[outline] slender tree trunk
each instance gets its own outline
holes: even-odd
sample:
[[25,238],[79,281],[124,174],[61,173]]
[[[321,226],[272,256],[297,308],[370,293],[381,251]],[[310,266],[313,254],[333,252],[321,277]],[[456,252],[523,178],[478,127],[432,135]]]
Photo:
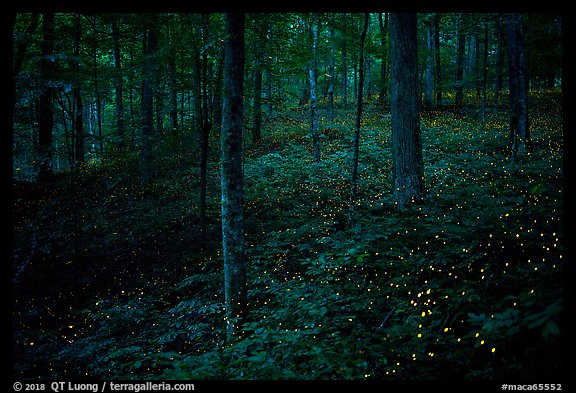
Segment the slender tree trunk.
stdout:
[[335,68],[335,31],[334,27],[335,19],[334,14],[331,14],[330,21],[330,49],[329,72],[329,76],[328,99],[328,112],[331,123],[334,119],[334,90]]
[[434,30],[434,18],[433,15],[428,22],[427,37],[427,50],[426,73],[426,81],[424,106],[425,110],[430,110],[433,106],[434,80],[434,63],[435,43],[434,39],[435,35]]
[[476,69],[475,65],[477,48],[476,41],[476,34],[472,33],[469,38],[468,47],[469,45],[468,56],[468,74],[467,72],[468,77],[466,83],[468,91],[475,88],[475,79],[477,75]]
[[382,57],[380,73],[380,77],[381,79],[379,96],[380,104],[384,107],[387,94],[387,80],[386,76],[387,68],[387,58],[388,52],[386,48],[386,42],[388,31],[388,13],[384,13],[384,21],[383,18],[383,14],[379,12],[379,23],[381,39],[381,49]]
[[311,119],[311,131],[313,142],[314,159],[315,163],[320,163],[320,150],[319,125],[317,103],[316,69],[317,65],[317,53],[318,31],[318,16],[314,15],[311,24],[312,46],[312,53],[309,68],[310,99]]
[[494,88],[494,101],[497,105],[500,95],[500,93],[503,83],[504,53],[504,42],[502,20],[500,16],[496,22],[497,39],[496,64],[496,78]]
[[141,150],[140,163],[141,181],[142,185],[148,185],[151,181],[152,140],[153,138],[153,99],[154,91],[153,86],[154,72],[155,68],[154,65],[158,39],[158,14],[153,14],[147,17],[151,19],[147,23],[147,29],[143,39],[144,46],[143,51],[144,55],[141,110],[142,112],[141,137]]
[[272,61],[270,52],[269,43],[272,33],[272,23],[266,23],[266,38],[264,48],[264,77],[265,81],[263,90],[264,100],[264,109],[266,114],[266,118],[270,119],[272,115]]
[[483,70],[482,79],[481,91],[482,97],[482,111],[481,115],[482,119],[482,123],[485,124],[486,122],[486,103],[487,87],[488,65],[488,27],[485,23],[484,28],[484,41],[482,69]]
[[53,89],[51,86],[51,80],[54,76],[54,59],[52,58],[54,50],[54,22],[55,18],[53,13],[44,13],[42,19],[42,32],[43,40],[41,46],[40,73],[42,79],[43,85],[38,104],[39,145],[38,158],[39,166],[38,181],[49,181],[52,177],[53,173],[52,164],[52,137],[54,119],[53,118]]
[[76,76],[76,83],[73,89],[74,104],[75,110],[75,115],[73,131],[75,135],[75,154],[76,168],[78,168],[85,163],[84,147],[84,127],[83,118],[84,112],[80,85],[82,78],[80,74],[80,37],[81,33],[80,28],[80,15],[77,13],[75,22],[73,52],[75,57],[73,60],[73,71]]
[[416,32],[417,20],[416,14],[412,13],[406,14],[390,14],[391,72],[391,89],[393,180],[393,191],[396,207],[400,210],[421,199],[424,195],[422,148],[421,144],[419,106],[417,56],[417,36]]
[[112,21],[112,34],[114,49],[115,81],[116,127],[116,147],[120,153],[125,150],[124,112],[123,103],[123,78],[121,61],[120,40],[120,30],[117,21]]
[[226,32],[225,49],[223,112],[221,139],[221,170],[222,230],[224,265],[225,293],[227,336],[230,342],[236,335],[247,313],[247,298],[243,226],[243,187],[242,164],[242,133],[243,99],[244,45],[244,14],[226,14],[225,19]]
[[442,76],[441,67],[440,44],[440,33],[439,35],[440,28],[440,24],[441,14],[436,13],[434,19],[434,29],[435,51],[435,59],[436,63],[435,68],[435,78],[436,100],[436,105],[442,105]]
[[102,98],[101,98],[99,93],[97,93],[95,98],[96,102],[96,114],[98,134],[99,150],[100,155],[104,154],[103,153],[103,140],[104,142],[103,133],[103,127],[102,104]]
[[347,88],[348,82],[347,75],[348,75],[347,68],[347,48],[346,29],[346,25],[347,15],[343,14],[341,17],[341,30],[343,37],[342,36],[341,52],[341,56],[342,56],[341,60],[342,76],[342,101],[344,108],[347,104]]
[[464,64],[465,46],[466,38],[463,29],[463,20],[464,18],[463,14],[459,14],[458,19],[458,34],[457,57],[457,65],[456,86],[455,106],[459,107],[463,104],[464,92]]
[[261,139],[262,110],[262,102],[261,98],[262,94],[262,74],[261,63],[259,59],[255,59],[254,76],[254,86],[253,109],[254,115],[252,131],[252,143],[255,144],[259,143]]
[[174,47],[175,34],[173,30],[172,19],[169,19],[170,23],[170,34],[169,63],[170,85],[170,109],[171,131],[173,135],[178,135],[178,102],[177,98],[178,82],[176,64],[176,53]]
[[353,162],[351,185],[349,210],[348,225],[351,226],[354,220],[354,214],[356,198],[358,171],[359,151],[360,132],[363,103],[364,67],[365,69],[364,54],[364,45],[369,23],[369,13],[364,13],[364,27],[361,33],[360,38],[359,61],[359,84],[357,102],[356,125],[354,139]]

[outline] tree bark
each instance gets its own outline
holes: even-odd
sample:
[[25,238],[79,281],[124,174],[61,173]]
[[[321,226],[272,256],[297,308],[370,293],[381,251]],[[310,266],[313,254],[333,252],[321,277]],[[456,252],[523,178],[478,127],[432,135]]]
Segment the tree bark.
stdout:
[[329,76],[328,99],[328,112],[331,123],[334,119],[334,90],[335,68],[335,30],[334,26],[335,20],[334,14],[332,14],[330,20],[330,49],[329,72]]
[[148,15],[147,28],[143,37],[143,51],[144,55],[143,70],[142,95],[141,112],[142,112],[141,135],[141,148],[140,163],[141,181],[142,185],[150,184],[151,178],[152,144],[153,130],[153,97],[154,91],[153,87],[154,73],[155,65],[154,67],[155,58],[158,42],[158,14]]
[[73,121],[73,130],[75,137],[75,162],[77,168],[83,165],[85,161],[84,150],[84,129],[83,118],[84,114],[80,83],[82,78],[80,74],[80,15],[77,13],[75,22],[73,52],[74,52],[73,67],[74,73],[76,76],[76,81],[73,90],[75,113],[75,118]]
[[49,181],[52,177],[53,173],[52,164],[52,137],[54,119],[53,118],[53,90],[51,83],[54,76],[54,60],[53,56],[54,48],[54,24],[55,18],[53,13],[44,13],[42,23],[42,32],[43,40],[41,46],[40,73],[43,82],[43,86],[40,95],[38,107],[39,144],[38,159],[39,164],[38,181]]
[[369,23],[369,13],[364,13],[364,27],[361,33],[360,39],[359,60],[359,84],[357,102],[356,127],[354,137],[353,164],[350,197],[348,225],[352,225],[354,218],[354,214],[356,198],[358,172],[359,150],[360,133],[363,104],[363,99],[364,71],[365,67],[364,56],[364,45]]
[[178,82],[176,64],[176,53],[174,47],[175,36],[174,32],[174,28],[172,24],[172,19],[169,19],[170,27],[170,36],[169,59],[170,88],[170,109],[171,131],[172,135],[178,135],[178,109],[177,100]]
[[440,23],[441,15],[438,13],[436,13],[434,19],[434,29],[435,51],[435,59],[436,63],[435,68],[435,78],[436,100],[436,105],[442,105],[442,76],[441,67],[440,44],[440,33],[439,35],[440,27]]
[[506,25],[509,66],[510,114],[510,150],[512,158],[524,155],[526,148],[529,148],[531,143],[530,139],[528,119],[527,96],[528,85],[523,32],[523,16],[519,13],[508,15]]
[[495,66],[496,70],[496,78],[494,88],[494,101],[497,105],[500,96],[500,92],[502,87],[503,81],[504,55],[504,45],[503,30],[502,21],[500,16],[496,22],[497,40],[497,46]]
[[458,108],[463,104],[464,92],[464,63],[465,47],[466,37],[463,30],[463,14],[459,14],[458,19],[458,34],[457,57],[457,66],[456,85],[456,89],[455,104]]
[[125,147],[125,141],[123,97],[123,80],[121,60],[120,41],[120,30],[117,21],[112,21],[112,34],[114,49],[115,83],[115,98],[116,120],[116,146],[119,152],[123,151]]
[[261,139],[262,110],[262,74],[261,63],[259,59],[255,59],[254,80],[254,86],[253,109],[254,115],[252,131],[252,143],[255,144],[259,143]]
[[310,101],[311,119],[311,133],[313,141],[313,147],[314,163],[320,163],[320,150],[319,125],[317,103],[316,69],[317,65],[317,53],[318,31],[318,16],[314,15],[312,18],[311,26],[312,46],[312,53],[309,66]]
[[424,106],[425,110],[429,110],[433,107],[433,103],[434,97],[433,98],[434,88],[434,57],[435,49],[434,16],[432,16],[428,22],[427,35],[427,49],[426,72],[426,76],[425,97]]
[[224,265],[227,336],[230,341],[236,335],[247,312],[247,299],[243,227],[243,187],[242,164],[242,134],[243,100],[244,44],[244,14],[226,14],[225,19],[226,32],[225,47],[223,110],[221,141],[221,168],[222,234]]
[[392,153],[393,161],[393,195],[397,209],[402,210],[410,204],[421,199],[424,193],[422,149],[421,145],[418,82],[417,59],[417,37],[416,33],[417,19],[416,14],[412,13],[408,14],[390,14],[391,72]]
[[487,103],[486,99],[487,93],[487,87],[488,65],[488,27],[485,23],[484,28],[484,40],[482,68],[482,83],[481,87],[482,101],[482,113],[481,111],[482,123],[485,124],[486,122],[486,107]]
[[346,30],[346,26],[347,14],[343,14],[341,17],[341,31],[342,35],[341,52],[341,65],[342,71],[341,69],[342,77],[342,101],[344,108],[347,103],[347,89],[348,81],[347,74],[348,76],[347,69],[347,47]]

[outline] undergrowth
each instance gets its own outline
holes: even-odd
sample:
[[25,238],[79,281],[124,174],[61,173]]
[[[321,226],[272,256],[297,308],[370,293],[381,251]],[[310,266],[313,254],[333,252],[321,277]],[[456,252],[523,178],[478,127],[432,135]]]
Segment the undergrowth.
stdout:
[[354,225],[347,225],[351,167],[353,115],[342,110],[322,133],[322,163],[313,163],[306,113],[270,121],[262,143],[245,147],[245,216],[249,317],[237,341],[225,341],[222,259],[219,246],[219,191],[217,151],[213,151],[209,171],[209,223],[201,229],[197,220],[197,157],[169,143],[157,147],[154,183],[146,189],[139,186],[134,160],[119,158],[78,177],[74,191],[66,181],[50,197],[41,200],[16,192],[15,211],[30,213],[15,219],[15,270],[21,271],[15,284],[14,337],[15,377],[53,379],[72,377],[139,379],[483,379],[559,377],[562,365],[563,251],[562,137],[561,112],[553,94],[531,102],[533,150],[512,162],[507,153],[507,114],[494,109],[483,123],[474,115],[438,111],[425,114],[421,119],[426,195],[425,200],[401,212],[394,210],[390,187],[392,177],[390,118],[375,106],[367,109],[361,133],[358,193]]

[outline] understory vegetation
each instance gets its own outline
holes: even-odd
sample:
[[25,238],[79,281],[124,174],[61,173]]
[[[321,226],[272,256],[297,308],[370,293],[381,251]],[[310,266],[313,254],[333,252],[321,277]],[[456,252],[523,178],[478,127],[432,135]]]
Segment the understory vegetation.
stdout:
[[[509,114],[506,106],[488,107],[484,123],[472,93],[463,108],[441,107],[422,114],[421,123],[426,195],[423,202],[397,212],[392,198],[391,121],[389,113],[373,100],[367,100],[361,130],[358,185],[353,224],[348,226],[354,111],[336,108],[333,120],[322,118],[321,163],[314,164],[307,110],[279,112],[265,123],[260,144],[244,143],[244,185],[245,239],[249,316],[237,341],[226,342],[220,223],[219,149],[213,148],[209,155],[207,221],[203,230],[198,221],[198,172],[200,156],[186,146],[197,144],[193,131],[169,139],[154,147],[151,185],[142,188],[138,179],[138,151],[88,165],[76,176],[64,174],[53,184],[14,181],[13,235],[14,283],[13,347],[15,378],[70,379],[385,379],[395,380],[462,379],[552,380],[562,375],[563,241],[563,145],[561,96],[554,90],[532,92],[529,98],[532,146],[528,154],[512,160],[508,154]],[[219,146],[215,132],[210,146]]]

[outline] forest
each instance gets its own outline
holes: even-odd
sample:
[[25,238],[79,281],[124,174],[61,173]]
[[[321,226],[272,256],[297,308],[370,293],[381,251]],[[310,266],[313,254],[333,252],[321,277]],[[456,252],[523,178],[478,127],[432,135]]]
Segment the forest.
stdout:
[[556,13],[128,13],[16,12],[11,18],[12,100],[8,103],[12,130],[11,270],[12,380],[250,380],[485,381],[563,383],[565,358],[564,287],[566,271],[564,241],[564,19]]

